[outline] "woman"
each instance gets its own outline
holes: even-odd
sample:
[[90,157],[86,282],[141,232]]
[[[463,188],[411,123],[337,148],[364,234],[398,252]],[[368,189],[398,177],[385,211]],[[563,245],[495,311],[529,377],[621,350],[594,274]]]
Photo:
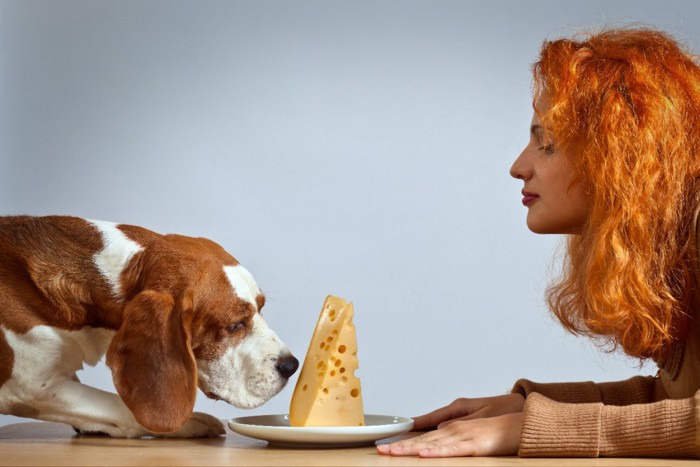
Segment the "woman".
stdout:
[[378,447],[379,454],[433,457],[502,455],[574,457],[621,456],[699,457],[700,451],[696,434],[700,431],[700,265],[697,258],[697,225],[700,206],[700,67],[671,37],[659,31],[634,28],[603,31],[580,40],[558,40],[544,43],[539,60],[534,66],[534,112],[529,143],[510,169],[512,176],[524,182],[523,202],[528,208],[527,225],[532,232],[568,234],[567,254],[561,278],[547,290],[547,304],[568,331],[589,336],[640,359],[653,359],[659,367],[657,375],[610,383],[572,383],[544,384],[518,380],[511,394],[481,399],[463,399],[416,419],[415,430],[438,428],[418,437]]

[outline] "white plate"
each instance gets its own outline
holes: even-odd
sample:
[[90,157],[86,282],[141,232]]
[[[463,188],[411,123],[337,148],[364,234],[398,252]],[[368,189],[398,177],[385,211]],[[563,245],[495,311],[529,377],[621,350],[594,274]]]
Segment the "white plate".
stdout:
[[323,427],[291,427],[288,416],[289,415],[268,415],[243,417],[232,419],[228,422],[229,427],[235,432],[249,437],[264,440],[271,444],[298,447],[341,447],[356,446],[372,444],[378,440],[395,436],[410,431],[413,426],[413,419],[395,416],[365,414],[365,426]]

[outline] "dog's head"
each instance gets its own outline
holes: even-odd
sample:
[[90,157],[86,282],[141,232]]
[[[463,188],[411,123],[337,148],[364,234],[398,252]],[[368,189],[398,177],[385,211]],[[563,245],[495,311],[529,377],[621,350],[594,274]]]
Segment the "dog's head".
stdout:
[[192,412],[198,387],[210,398],[223,400],[238,407],[249,408],[261,405],[280,391],[297,368],[299,363],[276,334],[266,324],[260,312],[266,300],[250,273],[219,246],[207,240],[167,235],[169,241],[179,245],[167,254],[162,251],[145,267],[148,284],[125,305],[122,324],[108,349],[107,360],[112,370],[117,390],[140,424],[156,433],[174,431],[187,421]]
[[228,310],[227,314],[202,313],[195,327],[194,339],[199,345],[193,349],[197,360],[199,386],[206,395],[214,399],[220,399],[242,408],[251,408],[259,406],[282,389],[288,379],[296,370],[299,363],[274,332],[267,325],[260,312],[265,299],[250,273],[241,265],[223,266],[226,282],[221,288],[233,290],[234,294],[207,294],[204,307],[208,309]]

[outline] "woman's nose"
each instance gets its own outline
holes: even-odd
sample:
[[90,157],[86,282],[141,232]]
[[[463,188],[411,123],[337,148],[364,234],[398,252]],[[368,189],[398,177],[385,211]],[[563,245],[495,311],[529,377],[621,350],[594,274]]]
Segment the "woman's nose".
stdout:
[[523,180],[527,180],[531,175],[531,170],[526,162],[527,162],[527,148],[523,150],[513,163],[510,169],[510,175],[514,178]]

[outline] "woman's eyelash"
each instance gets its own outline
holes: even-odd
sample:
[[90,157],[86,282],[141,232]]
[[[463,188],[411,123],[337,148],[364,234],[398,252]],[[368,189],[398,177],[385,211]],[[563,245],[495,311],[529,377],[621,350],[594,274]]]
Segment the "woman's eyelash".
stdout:
[[555,150],[555,146],[552,144],[548,144],[538,147],[538,150],[542,150],[545,151],[546,154],[552,154]]

